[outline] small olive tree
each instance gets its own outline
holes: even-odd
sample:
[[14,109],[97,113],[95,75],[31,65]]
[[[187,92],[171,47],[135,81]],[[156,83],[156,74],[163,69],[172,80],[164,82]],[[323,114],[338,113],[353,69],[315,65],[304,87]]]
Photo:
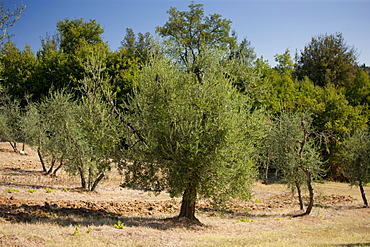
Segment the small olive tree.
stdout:
[[63,91],[51,93],[40,103],[31,103],[28,105],[26,113],[22,120],[23,131],[26,137],[26,141],[32,146],[36,148],[43,171],[47,174],[52,174],[56,175],[57,171],[63,166],[63,161],[70,159],[71,141],[71,133],[70,129],[73,124],[75,116],[75,110],[77,106],[76,102],[72,100],[72,95]]
[[[17,142],[24,142],[24,138],[22,130],[22,125],[21,121],[23,112],[22,111],[19,101],[15,99],[13,100],[5,93],[1,95],[0,104],[0,140],[3,140],[9,142],[15,152],[19,152],[17,145]],[[21,150],[24,151],[24,144]]]
[[70,152],[71,156],[67,163],[67,170],[73,173],[78,173],[80,177],[82,187],[94,191],[99,183],[103,180],[107,178],[107,174],[111,169],[120,145],[123,138],[123,134],[125,129],[117,114],[113,110],[110,104],[103,99],[101,85],[107,83],[104,79],[103,73],[105,69],[103,55],[101,54],[95,56],[91,55],[83,64],[85,71],[84,79],[80,80],[81,99],[78,100],[74,115],[75,115],[74,121],[70,128],[71,133],[70,140],[72,143]]
[[284,112],[274,120],[274,124],[265,140],[265,147],[270,151],[265,154],[265,158],[272,163],[275,168],[281,172],[284,180],[293,191],[297,190],[301,210],[305,209],[302,197],[302,186],[305,185],[309,193],[309,202],[306,210],[303,215],[309,215],[312,209],[314,201],[314,190],[312,184],[313,180],[321,177],[323,171],[321,167],[322,163],[319,150],[316,144],[315,132],[311,130],[311,122],[309,118],[302,117],[295,113],[290,113]]
[[[110,105],[102,99],[100,86],[104,69],[102,62],[97,58],[86,61],[86,74],[84,79],[80,80],[81,90],[81,98],[77,100],[73,100],[73,96],[62,91],[53,93],[40,104],[31,104],[24,120],[25,132],[31,145],[36,146],[38,151],[43,170],[47,173],[54,173],[62,167],[68,172],[73,175],[79,175],[82,188],[94,191],[99,183],[105,178],[113,165],[113,159],[115,158],[123,137],[123,132],[125,129]],[[47,167],[47,161],[49,161],[49,167]],[[57,167],[54,166],[58,163]]]
[[181,209],[178,218],[184,217],[193,221],[198,222],[195,216],[195,208],[196,202],[200,197],[209,198],[218,205],[233,197],[247,199],[251,196],[250,188],[256,175],[256,170],[252,159],[255,151],[255,143],[260,134],[259,129],[261,122],[257,115],[250,112],[250,104],[246,96],[239,93],[217,65],[218,58],[211,54],[200,81],[198,75],[177,64],[165,58],[154,58],[149,65],[145,66],[142,72],[137,78],[133,98],[127,107],[129,121],[134,124],[144,137],[146,142],[132,142],[131,159],[124,165],[125,181],[122,186],[140,187],[146,190],[163,191],[168,191],[171,197],[182,196]]
[[357,131],[351,136],[346,139],[343,144],[342,153],[342,157],[345,163],[345,175],[349,180],[351,184],[359,187],[363,201],[365,206],[368,207],[368,202],[365,195],[364,186],[370,182],[370,135],[369,130],[364,130],[362,131]]
[[68,169],[71,171],[78,171],[81,179],[82,187],[94,191],[96,187],[102,180],[107,178],[107,172],[110,171],[113,165],[113,161],[118,151],[122,138],[122,134],[125,129],[122,124],[112,110],[111,106],[104,102],[101,97],[96,97],[94,87],[99,86],[91,80],[86,78],[82,82],[85,86],[85,93],[78,105],[76,109],[76,114],[75,125],[72,131],[75,134],[71,137],[74,144],[71,152],[73,155],[69,161]]

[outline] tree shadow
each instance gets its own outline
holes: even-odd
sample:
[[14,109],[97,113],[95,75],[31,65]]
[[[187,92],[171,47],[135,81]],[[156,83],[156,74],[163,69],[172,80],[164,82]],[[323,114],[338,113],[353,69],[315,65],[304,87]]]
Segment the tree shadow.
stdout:
[[0,168],[0,172],[4,173],[3,174],[3,175],[14,176],[21,176],[38,175],[43,175],[45,174],[41,171],[33,170],[24,170],[20,168]]
[[45,202],[45,205],[32,205],[24,204],[17,206],[14,204],[8,204],[0,203],[0,216],[7,221],[14,223],[20,222],[31,223],[51,223],[66,227],[71,225],[88,227],[93,226],[102,226],[107,225],[112,227],[119,221],[123,222],[126,227],[146,227],[161,230],[168,230],[176,228],[199,229],[199,227],[207,227],[201,224],[196,224],[189,220],[176,218],[162,218],[133,216],[126,216],[116,213],[109,212],[105,210],[99,209],[97,210],[84,207],[75,208],[69,207],[58,207],[58,205]]

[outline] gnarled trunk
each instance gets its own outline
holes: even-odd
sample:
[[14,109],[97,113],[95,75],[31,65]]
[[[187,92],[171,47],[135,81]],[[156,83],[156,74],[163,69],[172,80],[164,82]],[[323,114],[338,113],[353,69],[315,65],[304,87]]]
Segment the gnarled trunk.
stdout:
[[57,172],[63,165],[63,155],[60,160],[60,163],[58,167],[54,170],[53,174],[55,177]]
[[52,154],[52,159],[50,168],[49,169],[46,174],[51,174],[55,165],[56,161],[56,157],[53,155]]
[[195,216],[195,206],[196,202],[197,192],[196,184],[194,183],[190,183],[188,187],[184,190],[181,206],[180,213],[178,217],[179,218],[180,218],[184,217],[192,221],[196,221],[199,222],[199,221]]
[[311,173],[307,170],[306,169],[307,182],[307,186],[309,193],[309,203],[305,213],[304,214],[304,215],[308,215],[310,214],[313,207],[314,201],[314,190],[312,186],[312,178]]
[[296,180],[295,185],[297,190],[299,202],[300,208],[300,210],[303,210],[304,208],[303,202],[301,189],[299,184]]
[[100,174],[97,178],[92,185],[90,189],[91,191],[95,191],[96,188],[99,183],[105,176],[105,172],[104,172]]

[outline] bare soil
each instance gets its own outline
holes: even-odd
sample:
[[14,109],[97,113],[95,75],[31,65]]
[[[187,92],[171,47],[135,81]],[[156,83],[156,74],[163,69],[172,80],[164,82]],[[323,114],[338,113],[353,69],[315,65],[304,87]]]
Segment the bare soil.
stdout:
[[[36,152],[27,146],[25,156],[14,152],[8,143],[0,142],[0,246],[174,246],[335,246],[361,246],[370,245],[370,208],[362,208],[362,202],[358,188],[351,187],[347,184],[330,182],[314,184],[316,196],[314,208],[310,216],[291,218],[300,212],[297,198],[282,184],[264,185],[256,181],[253,199],[249,202],[236,201],[225,211],[215,211],[207,201],[200,201],[197,205],[197,216],[204,225],[200,226],[181,221],[167,220],[179,214],[180,198],[170,198],[165,192],[157,196],[138,190],[126,189],[119,186],[123,179],[117,171],[113,169],[108,178],[98,188],[96,192],[90,192],[79,189],[79,179],[59,170],[57,177],[43,174]],[[125,224],[124,230],[113,227],[119,220]],[[370,189],[366,187],[366,193],[370,196]]]

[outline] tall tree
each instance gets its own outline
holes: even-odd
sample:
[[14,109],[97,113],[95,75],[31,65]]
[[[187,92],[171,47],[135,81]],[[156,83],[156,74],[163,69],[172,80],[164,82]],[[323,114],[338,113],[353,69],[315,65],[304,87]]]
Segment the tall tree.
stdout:
[[345,93],[346,97],[350,104],[354,106],[361,105],[369,107],[370,105],[370,77],[364,70],[364,69],[359,67],[357,70],[355,79],[349,84]]
[[120,50],[125,50],[127,54],[131,57],[135,57],[140,59],[140,61],[144,63],[148,61],[149,56],[153,46],[153,40],[152,35],[148,32],[144,34],[139,32],[136,36],[133,30],[134,29],[128,28],[126,30],[126,36],[125,36],[123,41],[121,41],[121,45]]
[[131,28],[126,28],[126,35],[121,43],[121,47],[116,51],[108,53],[106,61],[106,72],[111,79],[109,83],[112,91],[115,93],[114,98],[117,106],[127,101],[128,96],[132,93],[133,81],[134,76],[138,73],[144,63],[148,62],[149,57],[152,49],[153,43],[150,33],[144,34],[140,33],[136,36],[134,32]]
[[83,79],[85,71],[83,65],[89,58],[92,52],[96,54],[101,54],[104,58],[109,52],[109,48],[107,44],[103,42],[101,35],[104,31],[95,20],[84,21],[81,17],[80,19],[72,20],[66,19],[57,23],[58,36],[60,40],[60,49],[64,55],[67,55],[67,61],[65,69],[64,67],[65,78],[68,78],[68,85],[65,86],[75,93],[80,94],[78,90],[79,85],[78,81]]
[[294,63],[291,57],[289,48],[288,50],[287,48],[283,55],[282,53],[281,55],[277,54],[274,56],[277,63],[276,67],[275,65],[275,70],[281,75],[291,75],[293,72]]
[[259,130],[261,123],[260,119],[250,112],[250,105],[247,98],[236,90],[231,83],[218,68],[218,59],[208,52],[209,62],[205,72],[202,84],[182,67],[166,59],[156,59],[143,69],[139,76],[135,85],[135,96],[127,107],[131,114],[129,119],[145,137],[147,141],[146,146],[142,143],[133,145],[131,158],[135,161],[126,163],[124,170],[126,174],[124,186],[138,186],[145,189],[158,191],[167,190],[172,197],[182,195],[181,209],[178,218],[184,217],[196,221],[195,212],[195,206],[199,197],[210,198],[216,203],[222,203],[231,197],[250,198],[250,188],[256,173],[252,160],[255,148],[255,143],[260,134]]
[[222,19],[220,14],[213,14],[205,17],[203,5],[193,3],[188,6],[190,10],[188,11],[179,11],[177,8],[173,7],[167,12],[170,16],[168,20],[163,27],[157,27],[157,33],[161,36],[168,39],[173,45],[173,58],[179,60],[186,66],[188,70],[194,72],[200,76],[201,72],[204,68],[202,66],[202,59],[207,50],[211,48],[226,49],[234,48],[236,44],[236,38],[232,36],[230,32],[231,28],[231,21],[227,19]]
[[61,36],[61,40],[60,47],[65,53],[72,54],[76,52],[80,48],[87,44],[102,44],[104,43],[101,37],[101,35],[104,31],[100,26],[95,20],[90,20],[89,22],[85,22],[81,17],[80,19],[72,20],[66,19],[57,23],[57,29]]
[[335,34],[329,34],[321,35],[312,38],[310,43],[306,45],[304,49],[298,57],[296,68],[296,74],[300,80],[305,76],[308,76],[313,81],[315,85],[324,86],[328,84],[331,84],[337,87],[346,87],[354,79],[357,66],[357,54],[355,48],[350,46],[345,42],[342,33],[337,33]]
[[323,157],[328,161],[325,165],[327,168],[327,175],[336,180],[343,180],[344,178],[342,172],[343,165],[339,153],[340,146],[342,140],[356,130],[364,130],[367,126],[368,119],[365,113],[365,107],[361,105],[354,106],[350,105],[344,94],[345,90],[343,89],[336,89],[333,85],[329,85],[316,92],[318,92],[317,96],[318,106],[314,112],[313,110],[314,115],[313,124],[318,131],[323,132],[330,132],[333,137],[322,150]]
[[26,104],[24,100],[26,94],[33,94],[32,87],[33,89],[34,74],[37,64],[36,58],[29,45],[26,45],[23,51],[20,51],[13,43],[9,41],[4,46],[0,60],[2,68],[0,77],[3,79],[2,83],[11,97],[15,98],[22,99],[21,104],[22,105]]
[[64,53],[59,48],[59,35],[55,35],[51,37],[48,36],[42,39],[41,40],[41,49],[37,53],[37,65],[36,70],[34,76],[34,82],[32,86],[32,98],[34,102],[40,102],[42,98],[47,97],[51,91],[56,91],[64,89],[69,87],[69,85],[73,79],[73,69],[71,68],[69,56],[68,54]]

